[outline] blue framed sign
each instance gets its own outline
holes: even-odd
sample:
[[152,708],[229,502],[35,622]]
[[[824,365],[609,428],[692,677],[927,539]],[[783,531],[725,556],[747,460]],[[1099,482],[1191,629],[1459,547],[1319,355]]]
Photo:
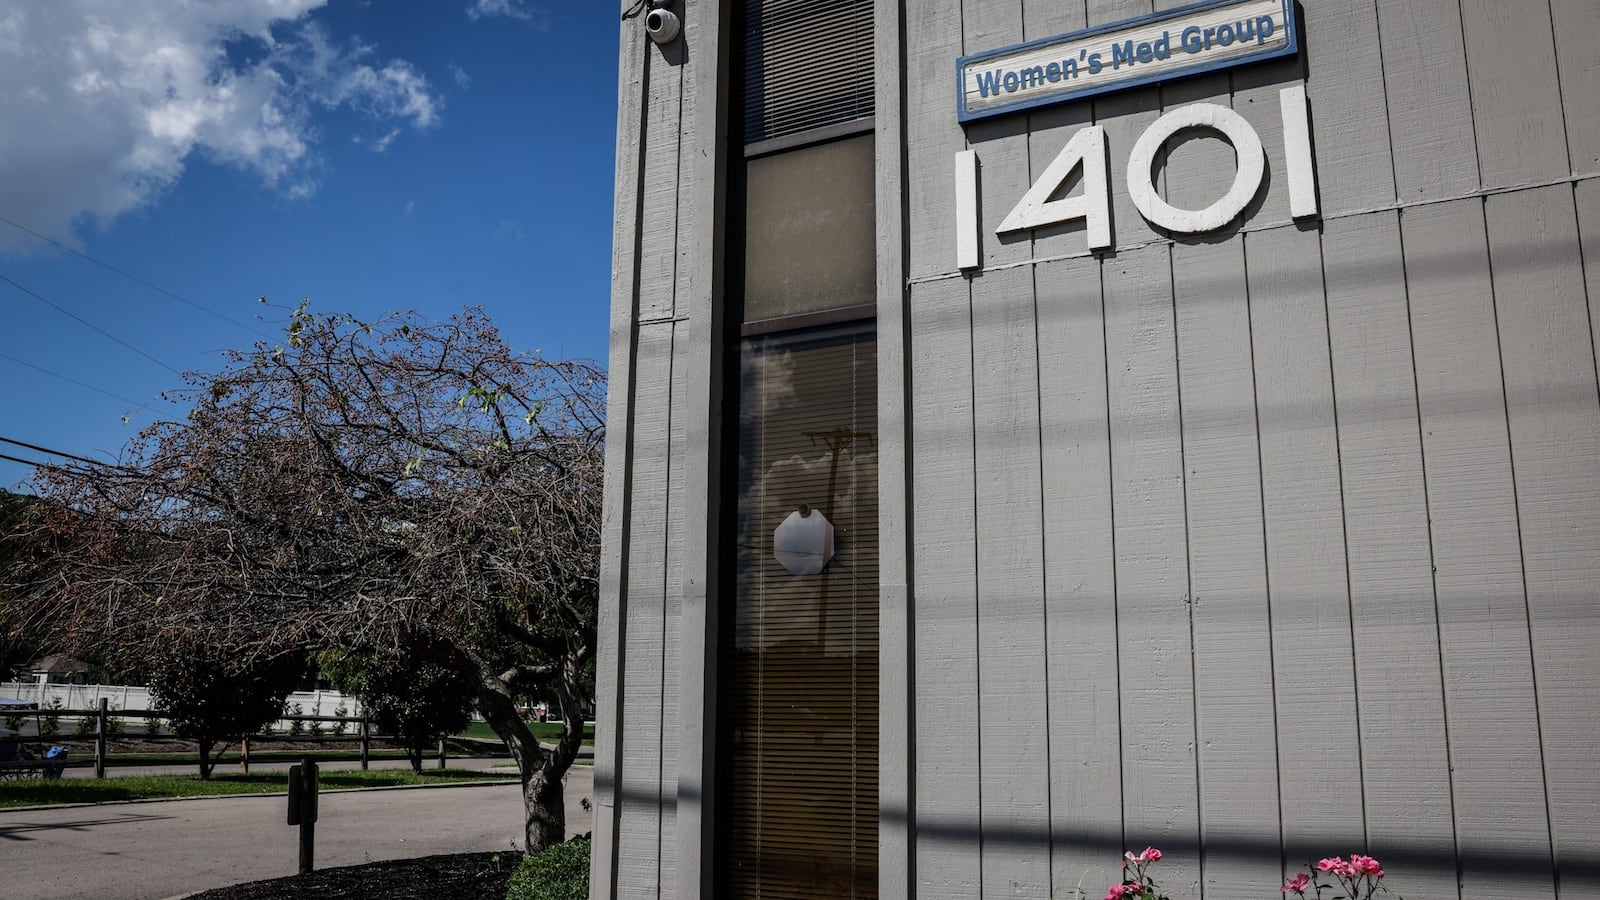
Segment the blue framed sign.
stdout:
[[1188,6],[962,57],[957,62],[958,119],[965,122],[1296,54],[1298,43],[1293,0],[1206,0]]

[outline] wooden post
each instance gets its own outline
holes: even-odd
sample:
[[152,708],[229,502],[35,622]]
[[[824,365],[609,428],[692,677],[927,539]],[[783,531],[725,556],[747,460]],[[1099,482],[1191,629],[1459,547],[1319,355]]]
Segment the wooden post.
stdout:
[[447,766],[446,743],[446,739],[442,736],[439,740],[438,755],[438,768],[443,771]]
[[249,735],[244,735],[241,739],[241,753],[240,768],[241,774],[249,774],[249,768],[250,739]]
[[307,756],[300,765],[290,767],[288,791],[288,824],[299,826],[299,873],[305,874],[314,870],[314,826],[318,812],[318,770],[315,760]]
[[369,766],[370,742],[370,727],[367,713],[363,711],[360,724],[360,765],[362,770],[368,770]]
[[107,743],[107,718],[108,700],[104,697],[100,697],[98,702],[95,747],[95,771],[97,780],[105,777]]

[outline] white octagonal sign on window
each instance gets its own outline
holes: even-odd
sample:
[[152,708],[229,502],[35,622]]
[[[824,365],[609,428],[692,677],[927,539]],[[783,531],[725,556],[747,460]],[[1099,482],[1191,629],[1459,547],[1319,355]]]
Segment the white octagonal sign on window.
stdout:
[[790,573],[796,575],[812,575],[821,573],[834,555],[834,528],[821,512],[802,507],[802,510],[793,512],[774,531],[774,554],[779,563]]

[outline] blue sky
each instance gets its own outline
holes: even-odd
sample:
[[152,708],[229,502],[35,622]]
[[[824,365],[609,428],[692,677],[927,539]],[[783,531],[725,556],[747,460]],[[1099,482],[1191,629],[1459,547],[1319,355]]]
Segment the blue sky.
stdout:
[[[216,370],[222,350],[273,335],[282,311],[261,306],[258,296],[287,307],[308,296],[317,309],[370,316],[407,307],[440,319],[468,303],[484,306],[513,347],[605,361],[609,296],[618,22],[614,4],[544,0],[215,0],[190,4],[89,0],[15,0],[0,13],[0,215],[209,310],[197,309],[0,222],[0,436],[86,456],[109,458],[144,425],[183,413],[157,397],[181,382],[173,370]],[[17,485],[29,468],[0,460],[0,486]],[[40,460],[40,454],[1,444],[0,453]],[[6,280],[112,335],[99,333]]]

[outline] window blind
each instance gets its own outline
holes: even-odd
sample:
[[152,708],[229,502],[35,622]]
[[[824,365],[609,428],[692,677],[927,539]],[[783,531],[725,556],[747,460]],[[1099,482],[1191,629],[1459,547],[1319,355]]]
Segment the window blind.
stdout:
[[745,18],[745,142],[753,143],[843,122],[871,118],[874,107],[873,34],[873,4],[868,0],[748,0]]
[[[748,339],[743,342],[737,576],[731,655],[725,656],[724,695],[730,702],[729,856],[725,882],[735,898],[865,898],[877,895],[878,795],[878,513],[875,338],[871,322]],[[773,531],[801,503],[824,515],[835,528],[835,556],[821,575],[792,575],[773,554]]]

